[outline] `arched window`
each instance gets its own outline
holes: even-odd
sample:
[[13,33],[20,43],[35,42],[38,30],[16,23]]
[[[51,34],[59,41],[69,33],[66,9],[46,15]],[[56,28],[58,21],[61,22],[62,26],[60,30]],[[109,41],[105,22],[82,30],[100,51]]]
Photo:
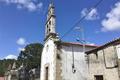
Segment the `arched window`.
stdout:
[[48,29],[49,27],[47,24],[47,35],[49,33]]
[[51,21],[49,21],[49,25],[51,25]]
[[49,29],[49,32],[51,32],[51,29]]

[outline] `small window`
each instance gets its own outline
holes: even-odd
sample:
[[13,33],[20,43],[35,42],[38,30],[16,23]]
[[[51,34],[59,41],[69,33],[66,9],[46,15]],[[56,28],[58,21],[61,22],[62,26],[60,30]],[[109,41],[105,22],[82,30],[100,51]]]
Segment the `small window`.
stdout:
[[95,75],[94,78],[95,76],[95,80],[103,80],[103,75]]
[[48,29],[48,24],[47,27]]
[[51,29],[49,29],[49,32],[51,32]]
[[49,21],[49,25],[51,25],[51,21]]

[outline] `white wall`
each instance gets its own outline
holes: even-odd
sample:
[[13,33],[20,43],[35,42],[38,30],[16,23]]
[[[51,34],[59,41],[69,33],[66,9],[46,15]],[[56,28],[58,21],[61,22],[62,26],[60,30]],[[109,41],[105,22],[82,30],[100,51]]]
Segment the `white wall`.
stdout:
[[55,65],[56,67],[55,61],[56,61],[54,57],[56,55],[55,52],[56,54],[55,49],[55,45],[53,41],[54,40],[51,40],[47,41],[47,43],[45,43],[42,54],[41,68],[41,80],[45,80],[45,65],[50,65],[48,66],[49,68],[49,80],[56,80],[54,76],[55,76],[55,68],[56,70]]
[[[61,71],[61,75],[59,76],[62,76],[62,80],[87,80],[88,72],[87,65],[85,59],[86,59],[85,57],[85,53],[84,55],[82,46],[74,45],[66,46],[64,46],[62,45],[60,56],[61,56],[61,66],[62,64]],[[54,41],[49,39],[45,44],[43,50],[42,54],[41,69],[41,79],[39,80],[45,80],[45,66],[48,65],[50,66],[48,66],[49,68],[49,80],[56,80],[56,61],[57,49],[55,43],[54,45]],[[72,70],[73,57],[72,56],[72,46],[73,46],[74,55],[75,61],[75,65],[76,73],[73,73]],[[94,47],[89,47],[89,49],[87,46],[86,50],[94,49],[92,48]]]
[[[62,61],[62,73],[61,77],[62,75],[62,80],[87,80],[88,72],[87,66],[85,58],[85,53],[84,55],[82,46],[73,46],[74,55],[75,61],[75,65],[76,73],[73,73],[72,70],[73,57],[72,56],[72,46],[62,46],[62,54],[61,55],[62,59],[61,63]],[[93,48],[91,48],[86,48],[86,50],[89,50]]]

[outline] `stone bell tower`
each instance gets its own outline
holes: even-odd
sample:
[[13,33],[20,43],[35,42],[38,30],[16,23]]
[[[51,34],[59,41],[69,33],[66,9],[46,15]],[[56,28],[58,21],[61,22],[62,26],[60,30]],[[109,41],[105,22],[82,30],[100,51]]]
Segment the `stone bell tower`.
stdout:
[[56,25],[56,22],[55,9],[53,2],[52,1],[49,5],[48,11],[47,18],[45,26],[45,32],[44,47],[42,52],[41,61],[41,69],[40,76],[41,74],[40,80],[56,80],[56,54],[57,56],[56,51],[57,50],[56,47],[57,49],[55,42],[55,41],[59,40],[56,33],[55,29]]
[[47,17],[47,20],[45,26],[45,37],[47,40],[48,36],[50,36],[52,34],[56,34],[55,28],[56,24],[56,19],[55,12],[55,8],[53,3],[52,1],[49,5]]

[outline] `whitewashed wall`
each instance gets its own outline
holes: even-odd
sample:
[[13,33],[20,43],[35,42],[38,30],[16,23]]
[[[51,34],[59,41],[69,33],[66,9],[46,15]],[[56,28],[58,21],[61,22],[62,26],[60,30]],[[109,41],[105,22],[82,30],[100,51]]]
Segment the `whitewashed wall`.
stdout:
[[[85,54],[83,52],[83,48],[82,46],[74,45],[67,46],[63,45],[62,46],[60,55],[61,57],[61,61],[60,61],[62,66],[61,66],[60,70],[61,68],[61,72],[60,76],[62,76],[62,80],[87,80],[88,72],[86,61]],[[42,54],[41,67],[41,77],[40,75],[41,79],[39,80],[45,80],[45,67],[48,66],[49,68],[49,80],[56,80],[56,65],[57,57],[56,59],[57,51],[56,45],[55,45],[53,40],[50,39],[45,43]],[[73,73],[72,70],[73,59],[72,54],[72,46],[73,46],[74,55],[75,61],[75,65],[76,73]],[[94,48],[92,47],[86,47],[86,50],[90,50]]]
[[[72,45],[70,46],[62,46],[62,51],[61,58],[62,56],[61,60],[62,58],[61,64],[62,62],[62,72],[61,77],[62,75],[62,80],[87,80],[88,72],[88,70],[85,58],[85,53],[84,55],[82,46],[75,46],[73,45],[74,56],[76,73],[73,73],[72,70],[73,57],[72,56]],[[92,49],[94,48],[89,48],[91,47],[85,49],[88,50]]]
[[50,38],[47,42],[46,44],[45,42],[44,48],[42,53],[42,57],[41,68],[41,77],[40,75],[41,79],[39,80],[45,80],[45,65],[48,65],[49,69],[49,80],[56,80],[55,77],[55,72],[56,66],[55,68],[56,64],[55,65],[56,61],[55,63],[56,59],[55,61],[56,57],[55,59],[56,54],[54,53],[56,53],[55,49],[55,45],[52,39],[51,41]]

